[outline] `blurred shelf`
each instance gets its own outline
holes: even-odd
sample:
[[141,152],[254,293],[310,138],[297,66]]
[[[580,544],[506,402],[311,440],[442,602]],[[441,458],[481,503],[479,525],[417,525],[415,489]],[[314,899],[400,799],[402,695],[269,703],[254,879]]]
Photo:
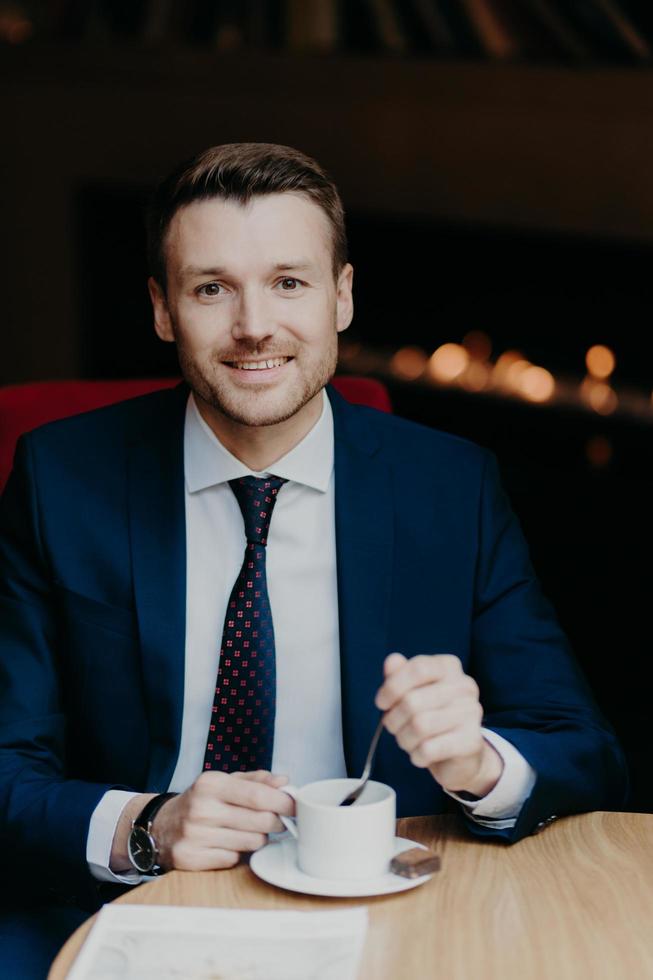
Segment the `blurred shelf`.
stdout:
[[[63,129],[85,127],[85,157],[94,155],[108,124],[131,140],[135,168],[146,181],[154,167],[143,166],[138,136],[147,118],[150,156],[173,143],[176,128],[181,151],[220,140],[267,139],[300,144],[335,172],[348,206],[510,227],[574,232],[635,240],[653,240],[653,196],[650,192],[653,152],[649,123],[653,112],[653,68],[580,68],[483,62],[241,53],[220,55],[195,48],[154,49],[127,45],[100,46],[35,44],[4,50],[0,65],[0,101],[8,139],[24,139],[24,128],[38,114],[40,123],[57,120]],[[127,164],[119,162],[121,145],[106,146],[101,151],[119,181]],[[161,158],[164,167],[181,152],[176,147]]]
[[[157,84],[167,82],[184,85],[233,73],[239,84],[258,91],[261,79],[274,77],[284,84],[295,82],[298,74],[314,85],[344,88],[355,79],[364,89],[350,93],[355,97],[377,92],[379,83],[413,87],[413,96],[428,97],[434,86],[445,91],[454,102],[464,103],[471,93],[489,98],[501,94],[515,104],[523,102],[523,94],[514,83],[525,82],[528,93],[537,94],[540,101],[562,108],[557,101],[562,86],[571,86],[572,110],[577,98],[588,105],[606,103],[615,107],[638,92],[642,106],[653,104],[653,62],[629,65],[597,62],[569,64],[487,61],[472,59],[411,57],[398,57],[386,54],[326,53],[322,54],[246,49],[229,52],[218,52],[190,45],[170,44],[153,46],[135,42],[114,43],[35,42],[19,46],[3,46],[0,50],[0,80],[79,82],[96,80],[103,82],[137,78]],[[428,91],[419,91],[425,82]]]
[[[80,263],[75,236],[76,202],[83,187],[149,187],[177,161],[210,144],[256,139],[296,145],[315,156],[334,174],[349,211],[398,217],[415,216],[456,226],[581,236],[617,242],[653,243],[653,146],[649,125],[653,114],[653,67],[583,66],[571,67],[483,61],[241,52],[222,55],[199,47],[34,43],[0,50],[0,107],[6,148],[0,198],[7,238],[12,244],[3,296],[14,352],[8,379],[74,375],[80,365],[77,296]],[[28,338],[42,316],[41,295],[50,297],[54,327],[36,346]],[[31,281],[35,241],[48,258],[36,292]],[[438,304],[438,280],[433,276],[433,304]],[[386,258],[395,267],[402,249]]]

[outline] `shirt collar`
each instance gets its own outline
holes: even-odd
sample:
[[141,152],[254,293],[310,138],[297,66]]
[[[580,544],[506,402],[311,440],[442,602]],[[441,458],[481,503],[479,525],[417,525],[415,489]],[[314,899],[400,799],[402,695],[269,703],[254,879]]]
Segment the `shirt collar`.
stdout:
[[284,456],[273,464],[270,471],[258,473],[250,469],[225,448],[202,417],[196,405],[193,394],[189,396],[186,409],[184,431],[184,464],[186,485],[190,494],[247,475],[266,476],[272,473],[276,476],[323,492],[327,492],[334,461],[333,415],[328,397],[323,390],[322,412],[317,422],[301,441]]

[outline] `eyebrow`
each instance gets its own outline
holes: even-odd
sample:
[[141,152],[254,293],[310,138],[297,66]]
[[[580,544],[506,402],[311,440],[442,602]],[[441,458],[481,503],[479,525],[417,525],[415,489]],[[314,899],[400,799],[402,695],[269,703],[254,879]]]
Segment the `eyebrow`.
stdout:
[[215,267],[205,268],[197,266],[186,266],[181,269],[179,274],[181,278],[200,276],[213,276],[217,277],[225,274],[226,269],[222,267]]
[[314,267],[312,263],[303,260],[301,261],[278,263],[274,266],[275,271],[287,271],[291,270],[296,271],[304,271],[312,269]]
[[[184,267],[179,271],[182,278],[193,277],[202,277],[207,276],[218,277],[228,274],[228,268],[219,266],[207,267],[194,266],[193,265]],[[314,268],[313,264],[304,260],[286,261],[277,263],[273,266],[273,270],[278,272],[289,271],[306,271]]]

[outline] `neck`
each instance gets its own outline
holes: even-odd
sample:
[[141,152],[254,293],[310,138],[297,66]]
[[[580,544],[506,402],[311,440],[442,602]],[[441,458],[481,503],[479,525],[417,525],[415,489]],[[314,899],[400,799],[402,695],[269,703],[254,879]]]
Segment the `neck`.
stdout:
[[322,412],[323,394],[321,389],[312,399],[290,418],[272,425],[248,426],[230,419],[199,397],[194,395],[196,405],[202,417],[224,447],[250,469],[256,472],[266,471],[276,462],[297,446],[319,420]]

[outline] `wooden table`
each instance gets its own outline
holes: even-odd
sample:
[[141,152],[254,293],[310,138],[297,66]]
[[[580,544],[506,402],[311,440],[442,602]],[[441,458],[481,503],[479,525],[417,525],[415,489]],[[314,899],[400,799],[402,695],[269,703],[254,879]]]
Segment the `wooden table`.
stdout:
[[[641,980],[653,976],[653,815],[597,812],[558,820],[541,833],[510,847],[471,839],[453,815],[399,820],[398,834],[423,842],[442,856],[442,869],[429,882],[410,892],[372,899],[322,899],[281,891],[258,880],[246,865],[219,872],[172,872],[121,897],[118,902],[151,904],[313,910],[365,904],[369,910],[369,927],[360,980],[402,980],[406,978],[514,980]],[[92,924],[92,918],[69,939],[52,966],[48,980],[63,980]]]

